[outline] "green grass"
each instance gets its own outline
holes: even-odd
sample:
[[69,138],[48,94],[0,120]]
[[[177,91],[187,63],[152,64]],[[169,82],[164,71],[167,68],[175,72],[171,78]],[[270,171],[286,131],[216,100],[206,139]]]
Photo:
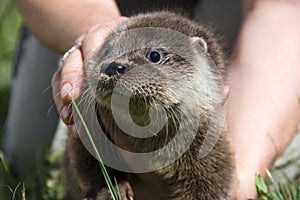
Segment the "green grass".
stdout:
[[62,198],[64,194],[65,189],[63,184],[60,167],[60,163],[62,152],[56,152],[50,155],[45,163],[41,164],[41,166],[36,170],[36,174],[31,177],[27,178],[25,181],[16,179],[11,171],[5,167],[5,161],[0,160],[0,199],[6,200],[10,199],[23,200],[27,199],[30,200],[34,199],[38,200],[42,199],[53,200],[57,200]]
[[[286,183],[275,183],[275,182],[270,172],[268,172],[268,176],[266,180],[266,181],[259,175],[255,177],[256,182],[256,186],[258,194],[258,199],[269,200],[299,200],[300,198],[300,179],[299,177],[292,180],[287,179]],[[265,182],[270,182],[268,183]]]

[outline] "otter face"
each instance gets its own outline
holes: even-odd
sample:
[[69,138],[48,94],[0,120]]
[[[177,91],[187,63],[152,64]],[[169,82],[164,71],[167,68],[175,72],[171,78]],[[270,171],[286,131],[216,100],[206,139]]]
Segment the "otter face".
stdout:
[[182,103],[183,99],[186,101],[197,101],[194,108],[190,108],[195,112],[200,113],[202,108],[207,110],[211,104],[211,94],[210,87],[217,87],[213,72],[214,66],[207,53],[207,45],[202,38],[188,36],[179,32],[164,28],[152,27],[148,27],[129,29],[129,30],[122,26],[109,36],[104,44],[97,54],[91,66],[88,73],[91,79],[95,80],[96,84],[95,91],[97,103],[101,106],[111,110],[112,102],[112,96],[116,97],[113,106],[119,108],[124,107],[124,102],[128,100],[131,117],[141,121],[140,124],[147,124],[150,120],[147,113],[154,104],[158,104],[166,110],[175,108]]
[[180,77],[189,75],[178,69],[174,62],[181,62],[182,67],[188,68],[188,63],[183,60],[180,56],[170,53],[164,48],[142,48],[144,49],[134,50],[116,58],[112,62],[109,60],[101,65],[97,93],[97,97],[100,104],[107,101],[110,94],[114,91],[123,95],[138,98],[160,101],[160,103],[166,103],[165,100],[172,101],[168,103],[178,103],[172,100],[167,93],[167,85],[177,85],[177,82],[180,81]]
[[[93,79],[98,80],[97,91],[97,100],[100,105],[109,107],[111,94],[115,92],[121,95],[149,101],[155,101],[166,106],[170,106],[181,102],[176,96],[179,87],[196,91],[205,86],[198,86],[190,82],[204,70],[205,71],[209,62],[206,56],[205,49],[202,49],[195,39],[171,30],[159,28],[138,28],[131,30],[124,30],[114,33],[109,37],[97,56],[96,63],[92,71]],[[199,64],[204,66],[199,68]],[[198,57],[201,57],[199,62]]]

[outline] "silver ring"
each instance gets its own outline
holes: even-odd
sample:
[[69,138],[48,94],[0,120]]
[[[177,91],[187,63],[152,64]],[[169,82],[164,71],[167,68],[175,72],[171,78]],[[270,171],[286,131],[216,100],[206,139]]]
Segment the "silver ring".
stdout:
[[65,62],[65,61],[69,55],[73,52],[78,49],[79,49],[80,51],[82,46],[79,44],[74,44],[71,48],[66,51],[60,59],[58,63],[59,68],[62,68]]

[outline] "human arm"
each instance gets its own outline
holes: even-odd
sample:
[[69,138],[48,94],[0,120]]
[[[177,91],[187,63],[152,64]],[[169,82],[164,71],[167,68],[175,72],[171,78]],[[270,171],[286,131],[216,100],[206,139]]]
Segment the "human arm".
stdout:
[[[92,53],[95,48],[99,47],[110,30],[119,23],[122,18],[114,0],[88,0],[82,1],[66,0],[62,1],[58,0],[47,1],[37,0],[17,0],[16,3],[28,28],[41,42],[59,53],[63,53],[75,43],[82,45],[80,50],[76,50],[65,60],[64,67],[58,70],[53,77],[52,83],[53,97],[62,120],[67,124],[72,124],[71,114],[72,110],[70,104],[71,100],[71,96],[75,98],[80,94],[81,82],[83,71],[83,61]],[[73,126],[69,126],[70,133],[75,132]]]
[[64,52],[73,45],[75,39],[84,34],[93,25],[108,21],[112,19],[121,16],[114,0],[87,0],[83,1],[77,0],[45,0],[16,0],[17,6],[29,30],[44,44],[60,53]]
[[278,156],[282,154],[293,137],[300,120],[300,106],[298,100],[300,93],[300,26],[299,22],[300,16],[300,2],[295,0],[278,1],[272,0],[245,0],[245,16],[242,28],[239,37],[231,67],[230,83],[231,91],[228,101],[227,114],[227,119],[230,132],[230,139],[231,145],[235,154],[238,183],[236,198],[239,199],[255,197],[255,187],[254,178],[255,174],[260,174],[265,175],[265,171],[273,162]]

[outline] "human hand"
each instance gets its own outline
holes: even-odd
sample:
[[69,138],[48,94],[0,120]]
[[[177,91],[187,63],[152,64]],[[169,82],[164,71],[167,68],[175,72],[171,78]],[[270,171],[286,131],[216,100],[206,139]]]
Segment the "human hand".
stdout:
[[[249,138],[245,138],[232,134],[231,135],[231,145],[234,155],[235,169],[233,179],[232,193],[231,200],[255,199],[257,194],[256,187],[255,178],[256,174],[265,177],[267,169],[270,167],[275,157],[274,147],[269,146],[272,145],[268,138],[262,139],[264,138],[259,139],[254,137],[253,139]],[[256,142],[257,146],[254,144]],[[250,142],[247,144],[245,143]]]
[[[266,116],[265,121],[260,121],[261,123],[256,122],[256,126],[254,126],[253,117],[259,120],[260,112],[253,112],[253,108],[257,106],[257,102],[247,102],[248,107],[240,107],[239,105],[240,101],[245,99],[241,92],[236,92],[237,88],[236,84],[231,83],[231,89],[234,90],[229,97],[227,104],[228,139],[230,143],[231,150],[233,154],[235,170],[233,175],[231,200],[255,199],[257,194],[256,188],[255,177],[257,175],[265,176],[267,170],[272,164],[277,157],[281,154],[283,150],[279,150],[275,142],[281,139],[268,133],[275,132],[277,126],[271,126],[273,121],[267,122],[267,120],[272,116]],[[263,122],[270,124],[271,128],[267,128]],[[247,96],[250,92],[243,94]],[[235,80],[235,77],[230,77],[234,80]],[[250,98],[251,93],[246,100]],[[265,112],[262,109],[261,112]],[[237,82],[241,82],[236,80]]]
[[63,65],[53,76],[51,86],[52,84],[53,92],[52,92],[56,107],[58,111],[63,122],[66,124],[71,135],[75,137],[79,137],[77,133],[72,116],[72,107],[71,102],[72,98],[78,97],[81,91],[81,87],[83,75],[84,67],[84,61],[88,59],[102,44],[112,29],[123,21],[127,19],[126,17],[120,17],[113,20],[108,21],[105,23],[98,24],[92,27],[84,34],[78,38],[75,42],[78,48],[74,48],[70,53],[65,59],[62,64]]

